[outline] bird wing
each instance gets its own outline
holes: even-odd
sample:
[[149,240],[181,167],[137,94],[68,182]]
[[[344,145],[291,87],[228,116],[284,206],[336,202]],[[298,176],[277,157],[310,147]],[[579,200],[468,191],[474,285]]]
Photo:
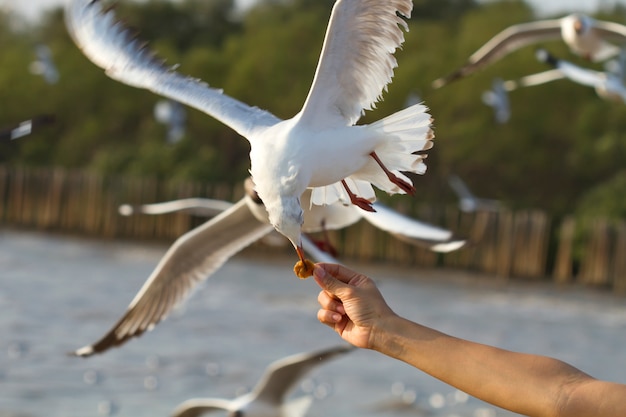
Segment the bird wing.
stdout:
[[593,87],[596,87],[606,80],[607,75],[604,73],[599,71],[583,68],[564,60],[559,59],[554,56],[545,50],[542,49],[537,51],[537,59],[550,65],[555,67],[564,77],[582,85]]
[[504,82],[503,86],[506,91],[512,91],[519,88],[523,87],[527,87],[539,85],[558,80],[562,79],[566,76],[558,69],[550,69],[552,70],[544,71],[539,73],[527,75],[516,80],[509,80]]
[[301,229],[306,233],[310,233],[319,232],[325,230],[335,230],[344,228],[355,223],[361,219],[360,210],[355,210],[353,205],[349,204],[344,204],[338,201],[334,203],[322,205],[312,203],[311,201],[313,190],[307,189],[301,196],[301,205],[304,211],[304,222]]
[[410,218],[380,203],[372,203],[376,212],[370,212],[362,211],[362,217],[367,221],[376,227],[391,234],[404,241],[436,251],[446,252],[452,250],[460,248],[466,241],[455,237],[451,231]]
[[218,410],[225,410],[230,411],[232,407],[232,401],[216,398],[194,398],[185,401],[177,406],[171,414],[172,417],[198,417],[208,412]]
[[596,87],[606,79],[606,75],[598,71],[586,69],[562,60],[559,60],[557,66],[558,69],[563,73],[565,77],[577,83],[592,87]]
[[432,83],[433,88],[440,88],[458,79],[469,75],[487,65],[492,64],[506,55],[527,45],[534,43],[561,37],[561,19],[555,19],[519,24],[511,26],[497,34],[474,53],[470,57],[465,65],[448,75],[436,80]]
[[274,229],[268,224],[259,222],[248,206],[246,196],[231,208],[182,236],[172,245],[128,307],[127,311],[105,336],[94,344],[79,349],[74,353],[79,356],[89,356],[122,344],[128,340],[150,330],[188,297],[191,291],[201,282],[205,280],[235,254],[245,247],[261,238]]
[[134,87],[146,89],[163,96],[183,103],[210,115],[233,129],[241,135],[248,138],[258,129],[263,129],[278,123],[280,119],[268,112],[245,104],[224,94],[221,90],[212,88],[199,80],[184,76],[169,68],[148,49],[145,43],[133,37],[130,31],[117,21],[113,11],[103,9],[100,0],[71,0],[66,4],[65,20],[68,31],[76,44],[93,63],[104,69],[107,75],[116,80]]
[[408,30],[408,24],[399,16],[410,17],[412,6],[412,0],[337,0],[333,8],[313,83],[301,112],[301,120],[314,126],[322,126],[334,125],[338,126],[353,125],[361,116],[364,110],[372,109],[391,79],[397,63],[393,53],[404,41],[403,29]]
[[326,349],[319,351],[307,353],[300,353],[283,358],[272,363],[266,368],[263,375],[251,393],[257,398],[273,404],[281,404],[285,395],[301,377],[318,365],[323,364],[326,360],[351,351],[355,350],[354,346],[343,345]]
[[150,204],[136,205],[124,205],[120,206],[119,210],[122,215],[127,215],[140,213],[142,214],[157,215],[176,212],[185,211],[198,216],[213,217],[232,207],[232,203],[225,201],[206,198],[186,198],[182,199]]

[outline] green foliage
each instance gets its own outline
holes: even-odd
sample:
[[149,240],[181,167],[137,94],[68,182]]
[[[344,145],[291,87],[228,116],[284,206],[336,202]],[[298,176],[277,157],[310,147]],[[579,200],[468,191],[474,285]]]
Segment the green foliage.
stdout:
[[[436,144],[428,159],[428,173],[416,179],[421,201],[455,202],[444,180],[451,173],[458,173],[478,195],[502,200],[512,208],[529,207],[544,209],[559,217],[577,209],[574,202],[580,201],[580,212],[606,207],[610,215],[625,216],[613,203],[623,205],[617,194],[624,194],[623,170],[626,157],[626,105],[602,101],[593,90],[564,80],[511,92],[512,119],[507,125],[496,125],[491,110],[479,100],[483,91],[490,88],[493,77],[512,79],[547,69],[535,60],[533,47],[523,48],[470,77],[439,90],[430,90],[430,82],[458,67],[485,42],[508,25],[534,20],[533,10],[523,1],[417,0],[403,48],[396,54],[399,66],[379,108],[366,114],[361,123],[370,122],[402,108],[411,94],[421,95],[435,119]],[[34,135],[0,147],[0,162],[35,166],[56,165],[115,173],[210,181],[239,181],[247,175],[249,144],[230,129],[194,109],[188,109],[186,137],[174,146],[165,142],[165,127],[154,121],[153,108],[160,97],[113,81],[84,57],[66,33],[61,10],[49,14],[37,26],[11,27],[11,18],[0,13],[0,127],[39,113],[56,113],[57,123]],[[117,14],[172,65],[180,64],[179,71],[202,79],[237,99],[269,110],[281,118],[291,117],[300,109],[312,81],[333,0],[263,0],[243,15],[236,12],[233,0],[152,0],[140,2],[120,1]],[[34,56],[34,46],[42,41],[50,47],[62,78],[57,85],[49,85],[27,69]],[[558,41],[544,44],[555,54],[585,66],[593,65],[576,58]],[[601,18],[621,22],[624,9],[602,10]],[[587,202],[601,198],[608,202],[596,205]]]

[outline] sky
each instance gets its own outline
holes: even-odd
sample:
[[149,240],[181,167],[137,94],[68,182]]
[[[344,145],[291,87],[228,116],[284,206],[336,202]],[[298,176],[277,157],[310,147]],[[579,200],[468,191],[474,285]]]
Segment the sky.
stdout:
[[[601,5],[606,4],[611,5],[620,3],[626,5],[626,0],[526,0],[537,9],[540,15],[555,15],[559,13],[564,14],[575,11],[588,13],[594,11]],[[13,9],[18,12],[30,18],[35,18],[44,10],[48,8],[58,6],[63,4],[65,0],[0,0],[0,7]],[[249,3],[254,0],[239,0],[240,3]]]

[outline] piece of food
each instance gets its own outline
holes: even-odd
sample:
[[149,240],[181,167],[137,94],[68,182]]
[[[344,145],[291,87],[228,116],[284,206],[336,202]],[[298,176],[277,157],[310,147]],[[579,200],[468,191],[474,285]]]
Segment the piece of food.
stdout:
[[294,266],[294,271],[295,275],[301,279],[305,279],[313,275],[314,263],[307,259],[303,263],[300,259]]

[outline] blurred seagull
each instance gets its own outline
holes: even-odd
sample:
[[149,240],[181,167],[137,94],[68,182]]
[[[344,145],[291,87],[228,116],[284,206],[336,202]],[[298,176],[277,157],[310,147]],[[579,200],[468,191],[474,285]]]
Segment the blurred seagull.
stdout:
[[[150,330],[161,321],[177,306],[183,303],[200,282],[204,281],[240,250],[262,238],[274,230],[270,224],[267,212],[254,190],[253,182],[249,177],[244,184],[245,194],[241,200],[234,204],[218,200],[206,199],[190,199],[140,206],[122,205],[119,212],[125,215],[136,213],[158,214],[189,209],[198,214],[216,217],[178,238],[164,256],[117,323],[96,343],[76,350],[73,354],[86,357],[123,344],[130,339]],[[365,212],[353,206],[335,203],[327,206],[314,206],[304,212],[302,244],[305,252],[318,262],[339,263],[336,259],[320,248],[306,233],[345,228],[364,218],[382,230],[389,232],[401,240],[439,252],[448,252],[463,247],[465,240],[456,238],[450,231],[411,219],[375,202],[376,213]],[[309,190],[302,196],[305,208],[311,195]]]
[[51,50],[48,46],[41,44],[35,47],[36,60],[32,62],[29,67],[30,72],[33,74],[42,76],[48,84],[56,84],[59,80],[59,74],[54,63]]
[[185,133],[186,113],[182,104],[173,100],[160,100],[155,104],[154,113],[155,118],[158,122],[167,126],[168,127],[167,142],[171,144],[174,144],[180,141],[183,137]]
[[455,175],[451,175],[448,179],[449,184],[459,198],[459,207],[461,211],[466,212],[488,211],[497,212],[501,206],[499,201],[495,200],[479,198],[475,196],[461,179],[461,178]]
[[559,59],[554,56],[544,49],[537,50],[537,59],[554,67],[560,71],[564,77],[579,84],[592,87],[601,98],[611,101],[622,103],[626,103],[626,88],[621,67],[617,72],[605,71],[599,71],[583,68],[567,61]]
[[483,103],[491,107],[492,107],[496,121],[500,124],[504,124],[508,122],[511,116],[511,112],[507,89],[505,87],[503,80],[499,78],[495,78],[492,83],[492,89],[484,92],[482,95],[482,99]]
[[55,117],[51,115],[44,114],[44,115],[37,116],[27,120],[23,121],[16,125],[7,127],[0,129],[0,141],[9,140],[14,140],[31,134],[34,130],[38,130],[39,127],[54,123]]
[[295,385],[298,380],[317,366],[324,364],[329,360],[354,350],[352,346],[340,346],[315,352],[295,354],[273,362],[267,368],[259,381],[251,392],[231,400],[216,398],[200,398],[187,400],[180,404],[172,413],[172,417],[196,417],[212,411],[221,410],[227,411],[229,417],[303,417],[313,400],[313,396],[307,395],[285,402],[285,396]]
[[609,42],[621,45],[626,43],[626,26],[617,23],[597,20],[582,14],[572,14],[561,19],[547,20],[513,25],[496,35],[472,55],[464,66],[445,77],[435,80],[432,84],[432,88],[440,88],[456,80],[467,76],[484,67],[497,61],[506,55],[514,51],[530,44],[561,38],[568,46],[573,53],[595,62],[603,61],[619,54],[620,47]]
[[282,120],[269,113],[236,100],[198,80],[181,75],[158,60],[116,20],[112,10],[103,10],[100,0],[70,0],[66,6],[66,25],[70,34],[82,52],[112,78],[132,86],[144,88],[202,111],[224,123],[246,138],[250,144],[251,173],[258,193],[266,206],[271,224],[291,241],[301,262],[305,264],[301,233],[303,213],[299,198],[306,189],[313,188],[311,202],[316,205],[331,204],[340,201],[354,204],[370,212],[375,195],[373,185],[389,193],[416,193],[411,180],[400,171],[422,174],[426,168],[422,151],[432,148],[431,118],[425,106],[419,104],[400,111],[372,124],[354,126],[365,110],[372,109],[391,80],[397,63],[392,53],[405,41],[402,29],[409,30],[406,21],[412,10],[413,0],[337,0],[334,4],[322,50],[311,88],[302,109],[292,119]]

